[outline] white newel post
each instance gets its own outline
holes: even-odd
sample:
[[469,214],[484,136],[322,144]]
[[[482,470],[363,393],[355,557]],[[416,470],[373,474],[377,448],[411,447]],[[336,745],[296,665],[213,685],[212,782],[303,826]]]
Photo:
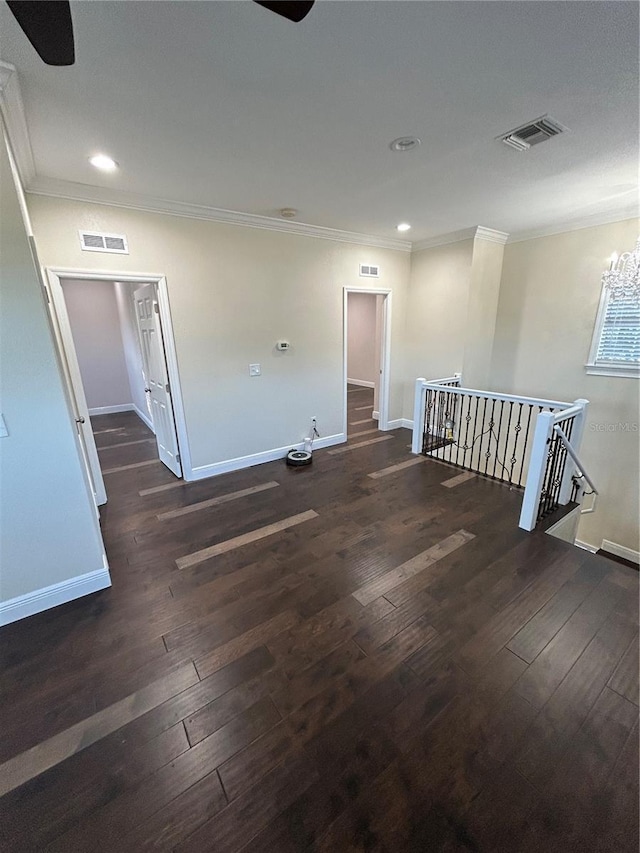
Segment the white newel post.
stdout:
[[533,530],[536,525],[541,490],[543,485],[548,453],[548,442],[554,425],[554,413],[546,411],[538,413],[533,439],[531,453],[519,524],[520,528],[529,531]]
[[[570,443],[576,455],[579,455],[580,450],[586,423],[586,415],[589,401],[585,399],[579,399],[574,402],[573,406],[580,406],[581,412],[575,416]],[[559,503],[564,506],[569,502],[572,490],[572,477],[576,469],[575,464],[567,453],[564,473],[559,494]]]
[[421,453],[423,438],[422,433],[424,413],[424,409],[426,398],[426,390],[423,386],[427,379],[418,377],[415,382],[412,443],[412,453],[417,454]]

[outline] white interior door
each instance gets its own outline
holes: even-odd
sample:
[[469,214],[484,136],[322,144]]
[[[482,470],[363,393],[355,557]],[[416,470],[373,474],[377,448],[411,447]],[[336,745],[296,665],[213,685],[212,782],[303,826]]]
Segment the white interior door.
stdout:
[[107,502],[107,496],[85,396],[63,292],[57,277],[49,273],[49,279],[51,299],[48,303],[49,311],[60,360],[63,377],[75,419],[81,455],[97,507]]
[[149,284],[138,288],[134,294],[136,321],[140,337],[143,365],[146,383],[145,391],[149,395],[151,413],[160,460],[179,478],[182,474],[172,401],[168,377],[156,289],[155,285]]

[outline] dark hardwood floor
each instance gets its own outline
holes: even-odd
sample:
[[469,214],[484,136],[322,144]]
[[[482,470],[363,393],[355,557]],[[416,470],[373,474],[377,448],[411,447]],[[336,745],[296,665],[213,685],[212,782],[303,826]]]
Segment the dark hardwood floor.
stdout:
[[316,451],[311,468],[290,469],[281,461],[186,485],[158,463],[149,430],[131,412],[93,419],[109,497],[101,518],[114,587],[2,629],[2,701],[0,728],[0,846],[7,851],[276,851],[629,851],[638,851],[638,573],[542,534],[518,530],[519,492],[409,453],[410,432],[376,433],[370,389],[349,389],[349,446]]

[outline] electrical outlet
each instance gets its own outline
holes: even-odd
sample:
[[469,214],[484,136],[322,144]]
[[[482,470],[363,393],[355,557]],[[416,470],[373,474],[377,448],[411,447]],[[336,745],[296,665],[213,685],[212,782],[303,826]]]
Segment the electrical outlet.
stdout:
[[258,362],[257,364],[249,364],[249,375],[252,377],[261,375],[261,366]]

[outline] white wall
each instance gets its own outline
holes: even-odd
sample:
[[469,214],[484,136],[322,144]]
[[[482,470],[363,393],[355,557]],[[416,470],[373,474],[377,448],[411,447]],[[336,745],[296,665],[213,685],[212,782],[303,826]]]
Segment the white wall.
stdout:
[[[506,245],[492,365],[492,387],[498,391],[567,400],[586,397],[590,402],[582,457],[601,494],[596,512],[582,517],[577,538],[599,547],[603,538],[639,551],[639,433],[631,428],[640,423],[638,379],[588,375],[585,370],[601,291],[601,276],[613,251],[620,253],[633,249],[639,230],[638,220],[627,221]],[[617,424],[630,424],[630,431],[621,430]]]
[[89,409],[130,404],[132,397],[125,356],[114,283],[109,281],[60,279],[62,287],[85,394]]
[[[378,264],[381,270],[380,287],[393,290],[393,314],[391,334],[390,419],[401,418],[405,370],[401,355],[410,255],[404,252],[362,246],[297,235],[32,195],[28,199],[44,265],[81,269],[109,269],[116,273],[131,272],[164,274],[167,280],[190,449],[194,468],[300,442],[307,435],[310,417],[316,415],[321,436],[340,435],[343,427],[343,287],[363,287],[358,264]],[[130,252],[128,256],[81,252],[77,238],[78,228],[127,234]],[[262,364],[262,377],[249,378],[249,363]],[[291,351],[277,352],[274,344],[282,338],[291,341]]]
[[[103,570],[103,549],[92,500],[80,462],[73,420],[67,403],[40,283],[32,257],[4,143],[0,139],[0,244],[2,248],[0,267],[0,291],[2,306],[0,317],[0,406],[10,435],[0,439],[0,622],[23,616],[25,611],[6,605],[12,600],[70,580],[84,574]],[[101,585],[109,585],[108,573],[103,571]]]
[[347,375],[349,380],[370,383],[373,388],[379,375],[379,349],[376,338],[377,304],[377,298],[375,294],[360,293],[348,293],[348,320]]
[[130,400],[139,412],[151,419],[148,396],[145,392],[146,384],[144,378],[142,357],[139,338],[135,316],[133,293],[140,285],[132,285],[127,283],[115,282],[114,287],[123,345],[125,362],[128,375],[130,392]]

